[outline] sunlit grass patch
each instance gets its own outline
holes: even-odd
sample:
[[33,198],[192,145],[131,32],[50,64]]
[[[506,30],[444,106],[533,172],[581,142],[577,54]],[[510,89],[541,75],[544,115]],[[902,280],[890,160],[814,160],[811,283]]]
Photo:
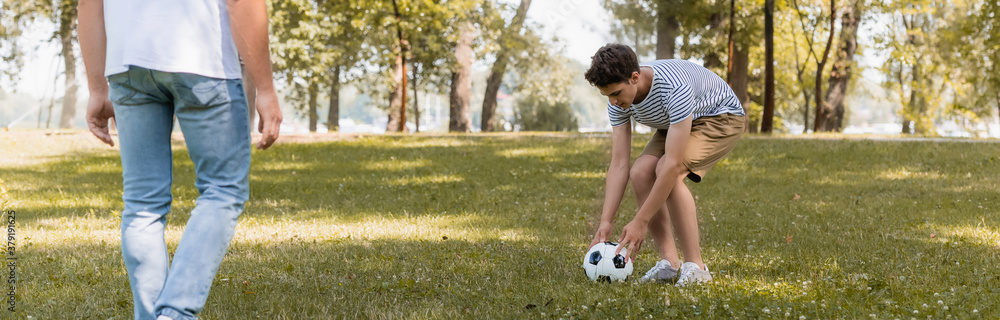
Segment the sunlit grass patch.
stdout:
[[409,160],[399,160],[392,158],[387,160],[373,161],[366,162],[363,166],[364,169],[371,170],[412,170],[430,165],[430,160],[425,159]]
[[429,215],[402,217],[373,215],[360,221],[342,221],[336,218],[316,219],[261,219],[257,217],[250,217],[243,220],[238,227],[240,231],[237,236],[238,241],[262,243],[295,239],[306,241],[316,240],[321,241],[343,239],[417,241],[457,240],[475,242],[489,240],[522,241],[538,241],[537,236],[528,230],[522,229],[493,227],[487,218],[471,215],[433,216]]
[[944,177],[941,174],[935,171],[911,171],[911,169],[904,167],[899,167],[894,169],[884,171],[880,173],[879,178],[891,180],[923,179],[940,179]]
[[606,172],[566,172],[564,173],[558,173],[556,176],[560,178],[572,178],[593,179],[604,179]]

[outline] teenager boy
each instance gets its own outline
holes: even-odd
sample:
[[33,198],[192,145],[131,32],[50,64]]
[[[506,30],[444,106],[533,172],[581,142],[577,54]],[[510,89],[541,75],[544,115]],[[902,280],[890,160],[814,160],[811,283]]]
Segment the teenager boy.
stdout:
[[[122,252],[133,296],[135,319],[194,319],[203,308],[210,288],[233,236],[237,220],[249,196],[249,174],[251,145],[248,105],[241,79],[239,55],[245,60],[248,73],[257,85],[256,102],[262,136],[257,148],[266,149],[276,140],[282,118],[274,88],[269,57],[266,8],[264,0],[79,0],[79,35],[90,91],[87,114],[87,124],[95,136],[109,145],[115,144],[108,131],[108,119],[114,117],[118,128],[123,173]],[[171,262],[164,239],[164,230],[171,203],[172,161],[170,136],[175,115],[182,132],[197,176],[195,184],[200,194]]]
[[[700,182],[714,165],[734,148],[744,131],[745,117],[740,102],[726,82],[706,68],[684,60],[659,60],[640,65],[632,49],[622,44],[609,44],[599,49],[592,58],[592,63],[584,77],[609,99],[608,112],[613,129],[612,140],[612,158],[607,174],[605,200],[600,224],[591,245],[608,240],[626,185],[631,177],[639,209],[633,220],[623,228],[619,248],[628,247],[629,260],[638,253],[649,230],[658,248],[661,259],[639,281],[676,281],[679,286],[710,281],[712,277],[701,256],[695,202],[683,179]],[[630,169],[631,120],[658,129]],[[682,265],[674,241],[675,231],[685,260]]]

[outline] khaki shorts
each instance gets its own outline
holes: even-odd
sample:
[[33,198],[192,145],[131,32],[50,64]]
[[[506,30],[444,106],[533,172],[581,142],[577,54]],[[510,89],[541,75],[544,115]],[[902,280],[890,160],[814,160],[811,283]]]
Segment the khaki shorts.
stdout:
[[[743,115],[725,114],[722,115],[703,117],[693,120],[690,136],[683,159],[683,163],[690,172],[687,177],[694,182],[700,182],[711,168],[734,148],[745,130],[745,120]],[[658,129],[644,149],[641,155],[649,155],[659,158],[665,154],[666,129]]]

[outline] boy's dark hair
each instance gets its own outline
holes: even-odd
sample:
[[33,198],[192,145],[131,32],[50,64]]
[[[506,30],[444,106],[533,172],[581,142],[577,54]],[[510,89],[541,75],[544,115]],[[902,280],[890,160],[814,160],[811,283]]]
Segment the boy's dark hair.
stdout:
[[592,58],[591,67],[585,72],[585,77],[589,83],[595,86],[601,87],[616,83],[627,81],[631,76],[633,72],[640,72],[637,56],[631,48],[625,45],[619,44],[607,44],[599,49]]

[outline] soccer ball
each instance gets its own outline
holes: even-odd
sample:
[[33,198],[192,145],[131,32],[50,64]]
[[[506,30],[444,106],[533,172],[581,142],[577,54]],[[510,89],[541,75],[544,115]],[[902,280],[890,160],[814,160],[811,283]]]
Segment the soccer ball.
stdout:
[[627,249],[623,248],[618,255],[614,255],[618,243],[612,242],[605,242],[594,245],[587,253],[584,258],[583,267],[588,278],[594,281],[610,282],[613,281],[625,281],[631,274],[633,270],[633,266],[632,261],[626,261]]

